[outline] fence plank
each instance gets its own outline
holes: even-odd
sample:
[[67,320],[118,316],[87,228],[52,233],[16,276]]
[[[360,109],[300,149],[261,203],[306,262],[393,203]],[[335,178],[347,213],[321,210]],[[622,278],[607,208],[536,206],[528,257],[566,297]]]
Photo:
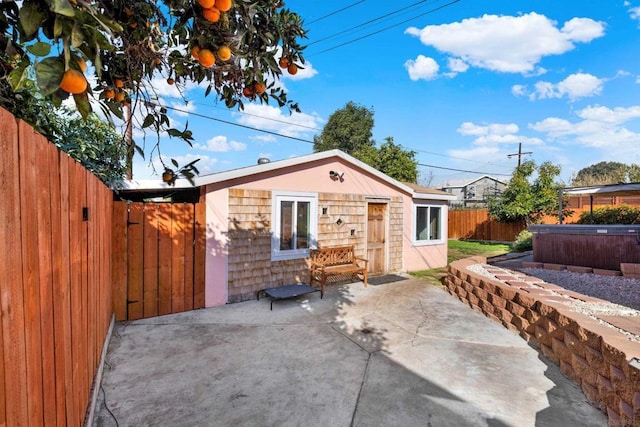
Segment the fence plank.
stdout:
[[0,272],[3,282],[0,294],[0,309],[3,333],[2,342],[5,365],[4,383],[9,393],[4,393],[6,425],[26,425],[28,420],[26,341],[22,267],[23,263],[21,231],[22,227],[20,212],[20,185],[21,169],[19,161],[19,142],[16,122],[12,115],[0,108],[0,159],[0,218]]
[[81,418],[77,413],[83,405],[83,395],[85,388],[84,367],[86,358],[84,356],[85,350],[83,341],[85,337],[83,321],[83,312],[86,308],[82,296],[82,206],[83,200],[82,195],[78,189],[82,184],[75,162],[70,159],[68,160],[69,182],[69,250],[70,272],[70,285],[72,336],[72,366],[74,401],[76,412],[73,424],[81,422]]
[[128,268],[127,296],[128,300],[127,317],[130,321],[143,318],[143,237],[143,224],[144,218],[143,207],[143,203],[131,203],[129,210],[129,222],[128,233],[129,245]]
[[151,203],[146,203],[144,210],[144,307],[144,318],[157,316],[158,312],[158,208],[157,204]]
[[42,373],[40,309],[38,255],[37,188],[37,171],[36,152],[33,148],[36,143],[34,130],[21,121],[18,125],[20,144],[20,174],[21,196],[20,205],[21,209],[22,255],[25,314],[26,348],[28,381],[27,382],[28,389],[29,425],[39,425],[43,423],[43,382]]
[[66,393],[65,400],[68,424],[72,423],[80,409],[76,408],[74,376],[73,352],[74,346],[72,328],[73,321],[72,310],[72,270],[70,224],[70,172],[69,167],[72,161],[66,154],[59,153],[60,174],[61,230],[61,241],[62,247],[61,256],[63,260],[60,276],[60,292],[63,303],[62,308],[62,317],[65,340],[64,344],[65,352],[65,389]]
[[184,243],[184,223],[185,213],[184,204],[171,204],[171,211],[172,221],[171,236],[173,244],[171,262],[171,280],[172,284],[171,303],[171,307],[172,313],[176,313],[184,311],[185,278],[184,273],[185,252]]
[[52,264],[52,279],[54,330],[53,336],[55,345],[54,349],[55,357],[56,389],[55,393],[56,401],[57,426],[67,425],[67,413],[73,413],[72,409],[68,407],[71,401],[67,396],[67,390],[72,391],[70,356],[71,352],[71,341],[70,308],[68,288],[68,205],[68,192],[63,191],[63,185],[68,186],[67,168],[63,169],[60,155],[58,150],[49,150],[49,186],[51,205],[51,228],[52,236],[57,236],[51,240]]
[[58,151],[55,147],[47,142],[41,135],[34,135],[34,147],[36,154],[37,181],[36,188],[38,192],[36,213],[38,225],[38,249],[40,309],[43,386],[43,412],[45,425],[54,425],[57,418],[54,340],[53,297],[52,268],[52,252],[51,247],[53,239],[59,239],[60,235],[52,235],[52,217],[49,172],[49,151]]
[[194,236],[195,208],[194,204],[184,204],[184,216],[183,220],[184,226],[184,301],[184,310],[188,311],[194,309]]
[[200,201],[195,206],[195,224],[194,271],[194,308],[205,308],[205,273],[206,233],[206,217],[206,206],[203,195]]
[[116,321],[123,321],[127,319],[127,258],[128,254],[127,247],[127,230],[128,208],[127,202],[118,201],[113,203],[112,216],[112,226],[111,269],[113,310]]
[[159,266],[158,270],[159,296],[158,315],[168,314],[172,312],[171,302],[172,290],[172,255],[173,247],[171,233],[172,226],[171,211],[171,206],[162,202],[158,207],[158,240]]

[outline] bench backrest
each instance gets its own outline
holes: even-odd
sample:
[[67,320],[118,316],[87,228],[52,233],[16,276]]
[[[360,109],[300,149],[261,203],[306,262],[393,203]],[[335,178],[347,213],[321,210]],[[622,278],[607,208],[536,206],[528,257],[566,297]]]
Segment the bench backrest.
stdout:
[[310,257],[313,264],[329,266],[333,265],[350,264],[355,263],[354,246],[340,246],[338,247],[328,247],[311,250]]

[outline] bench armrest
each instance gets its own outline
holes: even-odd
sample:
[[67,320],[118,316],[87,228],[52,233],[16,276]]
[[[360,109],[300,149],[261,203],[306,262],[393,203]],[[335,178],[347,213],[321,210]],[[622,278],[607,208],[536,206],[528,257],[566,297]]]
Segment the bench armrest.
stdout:
[[354,260],[356,264],[359,262],[363,262],[364,264],[364,268],[367,268],[368,264],[368,259],[363,258],[359,257],[354,257]]

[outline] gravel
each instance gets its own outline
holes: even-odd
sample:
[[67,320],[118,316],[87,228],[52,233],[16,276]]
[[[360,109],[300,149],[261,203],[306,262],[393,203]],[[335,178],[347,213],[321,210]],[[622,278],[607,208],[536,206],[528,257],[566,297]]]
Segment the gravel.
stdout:
[[519,271],[542,280],[548,283],[555,284],[569,290],[585,295],[601,299],[636,310],[640,310],[640,280],[636,279],[625,278],[620,276],[607,276],[585,273],[577,273],[565,271],[556,271],[541,269],[520,269]]
[[[605,326],[610,327],[625,335],[630,341],[640,342],[640,336],[628,332],[600,319],[599,316],[606,315],[633,317],[640,317],[640,280],[626,278],[619,276],[608,276],[541,269],[513,269],[515,273],[520,272],[524,274],[578,293],[603,300],[602,302],[585,302],[575,298],[567,297],[566,304],[578,312],[590,316]],[[494,275],[486,271],[488,265],[480,264],[467,266],[467,269],[483,276],[498,280]]]

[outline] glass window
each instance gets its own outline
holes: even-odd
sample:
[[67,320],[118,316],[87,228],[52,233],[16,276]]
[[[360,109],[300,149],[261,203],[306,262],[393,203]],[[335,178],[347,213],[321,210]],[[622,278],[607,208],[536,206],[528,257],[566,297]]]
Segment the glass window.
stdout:
[[316,194],[300,193],[287,193],[273,192],[272,260],[294,259],[307,257],[316,240],[317,220],[317,198]]
[[422,244],[437,243],[441,243],[443,240],[442,217],[443,208],[438,206],[420,205],[415,205],[415,225],[414,243],[418,245]]

